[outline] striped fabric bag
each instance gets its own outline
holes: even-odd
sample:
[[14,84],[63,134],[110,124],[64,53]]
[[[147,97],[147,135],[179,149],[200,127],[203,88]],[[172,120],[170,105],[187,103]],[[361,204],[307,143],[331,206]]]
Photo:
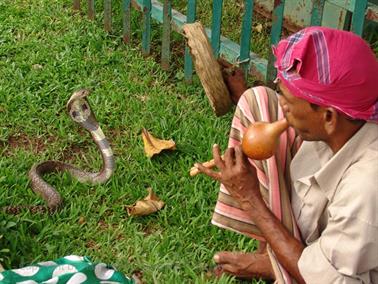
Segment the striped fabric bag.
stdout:
[[[300,239],[300,233],[297,227],[291,210],[290,197],[291,184],[289,167],[293,156],[299,148],[301,142],[298,136],[297,138],[293,129],[290,128],[280,136],[279,146],[274,156],[264,161],[248,160],[254,165],[257,170],[257,174],[260,184],[260,190],[265,201],[268,206],[274,214],[296,238]],[[259,86],[246,91],[240,99],[237,106],[232,123],[228,146],[233,147],[240,144],[244,134],[250,124],[257,121],[262,121],[271,122],[283,118],[283,114],[278,102],[276,93],[271,89],[265,87]],[[259,230],[239,205],[229,194],[225,187],[221,183],[220,191],[213,215],[212,222],[214,225],[234,231],[259,240],[265,241]],[[268,247],[268,251],[276,277],[276,283],[296,283],[277,261],[272,250]]]

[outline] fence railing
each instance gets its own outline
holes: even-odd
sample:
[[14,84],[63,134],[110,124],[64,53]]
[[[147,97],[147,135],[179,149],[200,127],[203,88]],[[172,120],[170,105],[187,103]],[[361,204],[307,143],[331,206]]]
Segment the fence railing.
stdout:
[[[324,6],[330,4],[346,11],[343,18],[343,29],[348,29],[361,36],[366,18],[367,19],[378,23],[378,5],[367,0],[285,0],[264,0],[244,0],[244,12],[242,18],[240,44],[223,37],[221,33],[221,24],[223,0],[213,0],[211,27],[206,29],[215,57],[222,55],[229,61],[240,65],[246,73],[252,74],[261,80],[270,82],[275,78],[274,59],[271,51],[268,58],[262,58],[251,51],[250,41],[252,29],[252,22],[254,10],[254,6],[261,9],[268,2],[272,2],[271,12],[272,24],[270,38],[270,45],[276,45],[280,39],[285,19],[284,13],[286,5],[307,5],[310,10],[310,15],[309,25],[321,25],[324,21]],[[170,49],[172,29],[182,34],[182,25],[196,21],[196,0],[187,0],[187,16],[171,8],[171,0],[162,0],[162,3],[156,0],[122,0],[123,30],[123,41],[129,44],[131,36],[131,9],[137,9],[143,14],[142,43],[142,52],[145,56],[150,54],[151,32],[151,18],[161,23],[163,28],[162,36],[161,65],[163,69],[169,69],[171,53]],[[110,33],[112,27],[112,0],[103,0],[104,4],[104,29]],[[185,78],[189,83],[192,79],[193,69],[192,60],[187,47],[185,51],[184,68]],[[95,19],[95,0],[87,0],[87,12],[89,19]],[[81,0],[73,0],[73,10],[81,10]]]

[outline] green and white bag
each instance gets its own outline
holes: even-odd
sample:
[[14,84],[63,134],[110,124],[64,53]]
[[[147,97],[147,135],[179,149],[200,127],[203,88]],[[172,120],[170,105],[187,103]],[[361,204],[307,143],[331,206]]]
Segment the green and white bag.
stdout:
[[116,270],[114,267],[101,263],[96,264],[91,261],[89,257],[83,256],[70,255],[58,259],[54,261],[50,261],[42,262],[18,269],[6,270],[0,273],[0,284],[37,284],[41,283],[48,284],[60,284],[64,283],[71,284],[95,284],[100,283],[107,284],[135,284],[134,280],[127,277],[122,273]]

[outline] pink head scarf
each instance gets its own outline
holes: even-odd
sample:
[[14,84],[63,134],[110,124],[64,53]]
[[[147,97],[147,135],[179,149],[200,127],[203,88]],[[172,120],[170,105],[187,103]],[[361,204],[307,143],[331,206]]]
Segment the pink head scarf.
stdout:
[[332,107],[352,118],[378,122],[378,60],[366,42],[358,36],[350,32],[323,27],[308,27],[279,42],[277,46],[273,48],[273,52],[276,57],[275,67],[277,68],[278,77],[294,96],[301,98],[318,105]]

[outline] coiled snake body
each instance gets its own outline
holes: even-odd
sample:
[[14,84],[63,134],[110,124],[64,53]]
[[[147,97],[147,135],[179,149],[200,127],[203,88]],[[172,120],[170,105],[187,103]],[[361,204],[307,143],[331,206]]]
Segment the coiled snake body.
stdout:
[[67,171],[81,182],[85,182],[93,184],[98,184],[106,182],[111,176],[115,167],[115,163],[113,153],[109,143],[101,129],[91,109],[86,97],[89,95],[89,91],[85,89],[76,92],[71,96],[67,103],[67,110],[71,118],[90,133],[93,139],[101,153],[103,162],[101,170],[95,173],[83,171],[72,165],[63,162],[50,160],[37,164],[33,165],[29,172],[28,176],[30,180],[32,190],[43,198],[47,204],[47,208],[42,206],[9,206],[5,208],[5,212],[16,214],[23,208],[28,208],[32,211],[45,211],[54,212],[62,205],[63,201],[61,196],[55,188],[43,180],[42,176],[47,173],[56,172]]

